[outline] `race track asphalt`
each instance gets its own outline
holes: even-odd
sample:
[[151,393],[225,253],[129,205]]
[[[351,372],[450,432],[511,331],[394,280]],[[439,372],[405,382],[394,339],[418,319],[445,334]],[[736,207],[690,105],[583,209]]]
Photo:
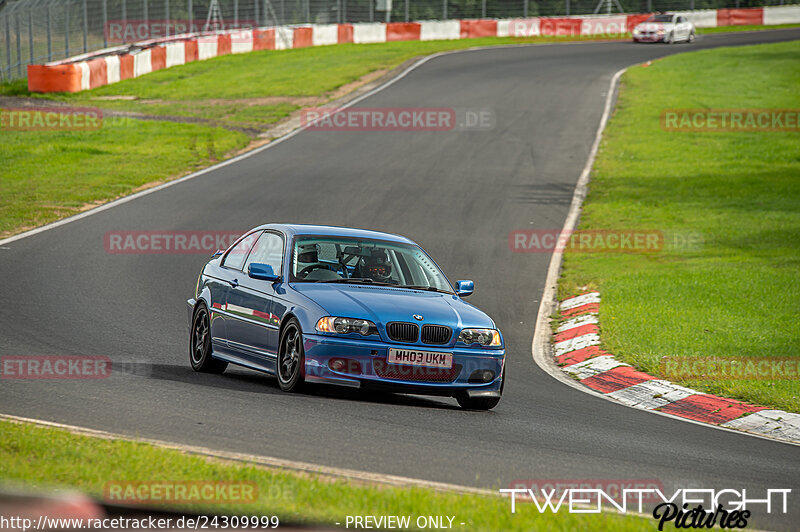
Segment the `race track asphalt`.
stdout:
[[[631,43],[589,43],[498,48],[450,54],[432,59],[391,86],[357,104],[366,107],[441,107],[492,110],[496,122],[491,130],[436,132],[303,132],[260,153],[179,184],[63,226],[7,244],[0,251],[0,353],[4,355],[102,355],[139,365],[101,380],[1,380],[0,412],[151,438],[327,465],[473,486],[504,487],[519,479],[655,479],[666,487],[747,488],[755,494],[769,488],[800,488],[800,448],[790,445],[717,430],[624,407],[565,386],[539,369],[530,357],[533,328],[550,257],[547,253],[512,254],[507,237],[513,229],[560,229],[597,128],[612,75],[621,68],[669,54],[714,47],[800,39],[800,30],[709,35],[692,45],[638,45]],[[273,377],[235,368],[220,376],[194,374],[188,364],[186,304],[206,255],[150,254],[108,254],[103,247],[105,232],[117,230],[244,230],[269,221],[342,225],[396,232],[416,240],[431,253],[451,279],[475,279],[476,292],[469,300],[493,316],[505,334],[509,359],[505,396],[494,412],[461,412],[454,400],[370,394],[322,388],[305,395],[281,394]],[[760,518],[753,525],[795,530],[799,512],[796,492],[790,498],[791,515]]]

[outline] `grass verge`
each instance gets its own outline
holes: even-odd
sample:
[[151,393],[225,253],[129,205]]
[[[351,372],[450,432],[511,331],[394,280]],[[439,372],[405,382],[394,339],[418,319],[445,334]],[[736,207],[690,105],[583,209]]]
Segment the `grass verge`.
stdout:
[[155,482],[176,483],[184,481],[254,483],[258,486],[256,501],[248,504],[230,505],[217,503],[212,506],[180,506],[178,509],[244,515],[277,515],[283,522],[318,523],[333,527],[336,522],[344,523],[347,515],[387,515],[412,516],[412,525],[417,516],[454,516],[454,528],[465,530],[651,530],[655,521],[635,516],[622,516],[610,513],[596,514],[540,513],[530,504],[518,504],[516,514],[511,514],[509,500],[498,497],[449,493],[427,489],[376,486],[207,459],[136,442],[101,439],[72,434],[64,430],[0,421],[0,473],[4,482],[21,482],[32,488],[68,487],[80,490],[101,499],[107,482]]
[[[660,114],[668,109],[800,109],[800,61],[800,42],[796,42],[710,50],[674,56],[653,62],[647,68],[633,67],[623,76],[616,111],[606,128],[581,219],[579,230],[620,229],[661,230],[674,235],[701,234],[702,246],[669,246],[654,254],[566,253],[559,289],[562,298],[583,286],[598,287],[603,297],[600,313],[603,346],[620,358],[653,375],[661,375],[660,362],[663,356],[744,358],[800,358],[800,330],[796,325],[800,294],[800,132],[672,132],[661,129]],[[699,376],[678,382],[700,390],[800,413],[800,380],[716,380]]]

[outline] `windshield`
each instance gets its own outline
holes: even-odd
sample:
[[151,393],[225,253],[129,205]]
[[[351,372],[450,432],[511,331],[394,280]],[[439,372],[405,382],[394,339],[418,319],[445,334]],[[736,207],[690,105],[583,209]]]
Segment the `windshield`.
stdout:
[[442,292],[452,294],[452,288],[447,279],[441,271],[422,249],[414,245],[375,240],[334,237],[296,237],[293,246],[291,270],[291,280],[297,282],[375,284]]
[[654,15],[647,19],[647,22],[671,22],[673,17],[672,15],[667,15],[661,14],[663,15]]

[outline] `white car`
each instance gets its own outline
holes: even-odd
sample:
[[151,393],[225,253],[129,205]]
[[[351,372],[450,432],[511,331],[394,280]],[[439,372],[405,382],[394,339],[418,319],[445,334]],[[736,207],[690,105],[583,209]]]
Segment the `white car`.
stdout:
[[688,20],[685,16],[672,14],[655,14],[642,23],[636,26],[633,31],[633,42],[662,42],[666,44],[670,44],[683,41],[689,43],[694,41],[696,34],[696,29],[693,23]]

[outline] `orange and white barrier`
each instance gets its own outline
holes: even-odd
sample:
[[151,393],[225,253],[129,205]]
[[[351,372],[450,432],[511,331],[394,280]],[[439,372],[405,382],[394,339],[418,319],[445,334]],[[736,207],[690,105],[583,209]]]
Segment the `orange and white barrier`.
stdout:
[[[634,26],[647,18],[648,14],[558,17],[540,17],[500,20],[459,20],[379,23],[321,24],[237,30],[206,34],[186,34],[113,48],[42,65],[28,65],[28,89],[33,92],[77,92],[144,75],[165,68],[233,53],[246,53],[259,50],[276,50],[348,43],[360,44],[399,41],[420,41],[462,39],[485,37],[580,36],[617,35],[631,31]],[[733,25],[748,25],[800,23],[800,6],[776,6],[772,7],[686,11],[679,12],[700,28]]]

